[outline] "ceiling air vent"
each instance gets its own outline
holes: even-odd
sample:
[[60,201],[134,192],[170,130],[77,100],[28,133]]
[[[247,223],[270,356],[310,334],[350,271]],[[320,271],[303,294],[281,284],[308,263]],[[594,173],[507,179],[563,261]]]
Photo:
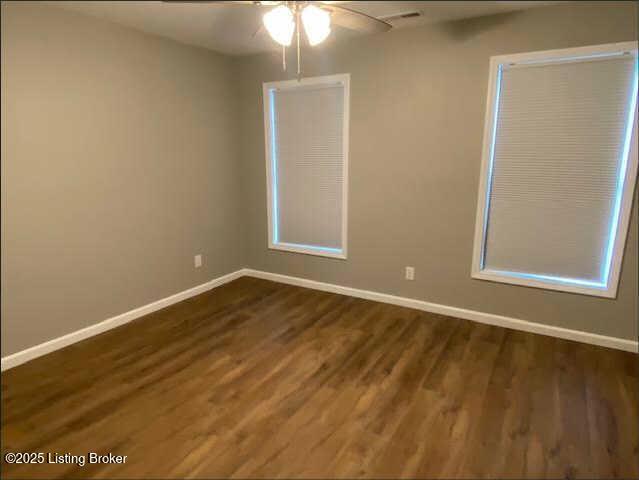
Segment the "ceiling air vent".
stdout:
[[401,20],[418,17],[422,16],[422,13],[419,11],[410,11],[379,17],[379,18],[385,21],[390,22]]

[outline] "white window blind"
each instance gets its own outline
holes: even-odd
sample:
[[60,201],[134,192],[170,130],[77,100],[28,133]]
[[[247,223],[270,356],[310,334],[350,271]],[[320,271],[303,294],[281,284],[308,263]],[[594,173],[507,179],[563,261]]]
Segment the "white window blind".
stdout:
[[348,77],[342,75],[307,79],[296,81],[265,84],[265,113],[267,140],[267,168],[269,180],[269,223],[270,247],[279,249],[326,256],[345,257],[346,245],[346,193],[347,101]]
[[627,218],[631,205],[636,162],[630,154],[636,105],[637,73],[636,46],[619,48],[606,51],[581,49],[505,57],[493,62],[492,109],[487,121],[486,158],[478,219],[481,228],[475,241],[480,247],[474,266],[475,277],[605,296],[615,296],[617,278],[612,275],[616,261],[620,263],[627,226]]

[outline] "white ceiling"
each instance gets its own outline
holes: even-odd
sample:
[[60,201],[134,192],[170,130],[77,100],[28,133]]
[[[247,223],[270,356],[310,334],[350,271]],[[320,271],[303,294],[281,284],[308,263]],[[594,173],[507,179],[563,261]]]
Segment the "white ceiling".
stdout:
[[[254,35],[261,24],[261,17],[268,7],[225,3],[166,3],[159,1],[55,1],[47,4],[93,16],[193,45],[205,47],[225,54],[240,55],[276,50],[277,46],[264,32]],[[349,2],[334,2],[376,17],[385,17],[401,13],[419,11],[423,16],[393,22],[394,28],[402,28],[429,23],[482,16],[565,2],[542,1],[353,1]],[[335,26],[333,40],[353,33]]]

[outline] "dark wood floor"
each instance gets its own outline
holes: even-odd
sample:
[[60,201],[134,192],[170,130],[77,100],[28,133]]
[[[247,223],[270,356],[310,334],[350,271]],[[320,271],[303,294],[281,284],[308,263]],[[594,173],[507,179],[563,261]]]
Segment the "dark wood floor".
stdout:
[[638,477],[639,365],[633,354],[499,328],[389,305],[248,278],[241,279],[106,333],[2,373],[2,452],[86,453],[90,451],[128,456],[125,465],[3,465],[3,478],[32,477],[170,478],[175,477],[483,477],[535,478],[548,477]]

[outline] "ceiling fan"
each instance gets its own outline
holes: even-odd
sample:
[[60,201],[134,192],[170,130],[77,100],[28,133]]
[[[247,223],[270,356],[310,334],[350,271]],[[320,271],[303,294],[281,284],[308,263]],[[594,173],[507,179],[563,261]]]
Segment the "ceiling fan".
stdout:
[[[271,7],[263,16],[263,26],[275,42],[282,46],[282,57],[283,69],[286,70],[286,48],[292,44],[293,36],[296,35],[297,61],[297,79],[301,80],[301,51],[300,32],[302,26],[310,46],[317,45],[326,39],[331,31],[331,23],[350,29],[367,33],[380,33],[388,31],[393,27],[390,23],[351,9],[335,4],[338,2],[310,1],[225,1],[203,0],[163,0],[168,3],[195,3],[199,4],[210,3],[238,5],[253,5],[259,7]],[[260,31],[261,27],[254,35]]]

